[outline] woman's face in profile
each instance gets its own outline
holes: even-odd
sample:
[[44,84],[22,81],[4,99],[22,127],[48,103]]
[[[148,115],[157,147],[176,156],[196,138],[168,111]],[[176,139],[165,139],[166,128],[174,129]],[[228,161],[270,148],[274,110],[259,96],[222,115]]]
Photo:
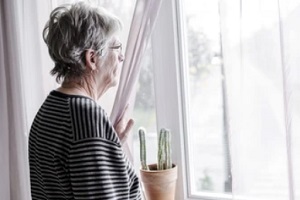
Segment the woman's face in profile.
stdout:
[[108,46],[106,52],[104,56],[100,57],[99,65],[99,76],[103,78],[105,83],[108,87],[112,87],[117,85],[121,64],[124,60],[124,56],[122,52],[122,44],[118,38],[119,37],[113,37],[108,44]]

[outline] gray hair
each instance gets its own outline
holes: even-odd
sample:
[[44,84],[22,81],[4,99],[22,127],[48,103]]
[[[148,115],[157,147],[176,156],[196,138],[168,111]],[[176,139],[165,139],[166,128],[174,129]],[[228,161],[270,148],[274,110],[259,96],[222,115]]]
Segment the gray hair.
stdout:
[[102,52],[106,47],[107,43],[115,33],[121,30],[122,25],[119,19],[106,11],[105,9],[98,7],[93,7],[80,1],[79,3],[71,4],[58,7],[51,12],[49,21],[47,22],[43,31],[43,38],[48,47],[49,53],[56,66],[51,71],[51,75],[56,75],[56,81],[59,82],[63,79],[68,78],[81,78],[85,73],[85,54],[86,50],[91,49],[95,50],[98,56],[101,56]]

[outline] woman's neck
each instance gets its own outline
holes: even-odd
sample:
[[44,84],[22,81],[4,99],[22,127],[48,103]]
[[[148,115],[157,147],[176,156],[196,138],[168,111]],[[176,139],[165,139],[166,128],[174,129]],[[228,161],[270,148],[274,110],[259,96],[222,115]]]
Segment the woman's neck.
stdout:
[[69,81],[69,82],[64,81],[60,87],[56,89],[58,90],[58,91],[66,94],[75,95],[80,95],[89,97],[95,100],[96,101],[98,100],[98,96],[96,87],[92,85],[88,84],[83,81],[82,83],[73,82]]

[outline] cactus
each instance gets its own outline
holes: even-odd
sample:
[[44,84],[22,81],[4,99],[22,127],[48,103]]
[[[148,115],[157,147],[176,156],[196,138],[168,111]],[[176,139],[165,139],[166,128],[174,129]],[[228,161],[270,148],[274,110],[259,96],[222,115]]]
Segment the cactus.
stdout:
[[[157,160],[158,158],[157,166],[157,170],[161,170],[168,169],[172,168],[171,149],[171,134],[169,130],[165,128],[161,129],[159,135],[158,145]],[[146,132],[144,128],[139,128],[140,149],[140,157],[141,165],[143,170],[149,170],[149,168],[146,161],[146,145],[145,134]]]
[[165,152],[164,145],[165,147],[164,139],[165,133],[164,129],[161,129],[159,136],[158,145],[158,151],[157,158],[158,162],[157,165],[157,170],[163,170],[164,168]]
[[160,132],[158,146],[158,158],[157,169],[160,170],[168,169],[172,168],[171,151],[171,134],[169,130],[163,128]]
[[146,132],[144,128],[140,128],[139,131],[140,147],[140,159],[141,165],[143,170],[149,170],[146,160],[146,149],[145,132]]
[[171,134],[169,130],[165,130],[165,156],[166,154],[165,163],[166,169],[168,169],[172,168],[172,163],[171,148]]

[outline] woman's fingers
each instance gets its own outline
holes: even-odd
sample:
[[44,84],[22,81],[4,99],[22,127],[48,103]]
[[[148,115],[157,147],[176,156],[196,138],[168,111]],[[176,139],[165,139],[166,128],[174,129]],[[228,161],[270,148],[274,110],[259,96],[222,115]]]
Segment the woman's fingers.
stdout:
[[127,139],[130,132],[134,124],[134,120],[132,119],[131,119],[127,121],[128,118],[127,117],[128,112],[129,104],[127,104],[122,115],[122,116],[118,122],[115,127],[115,129],[121,141],[121,143],[124,143]]

